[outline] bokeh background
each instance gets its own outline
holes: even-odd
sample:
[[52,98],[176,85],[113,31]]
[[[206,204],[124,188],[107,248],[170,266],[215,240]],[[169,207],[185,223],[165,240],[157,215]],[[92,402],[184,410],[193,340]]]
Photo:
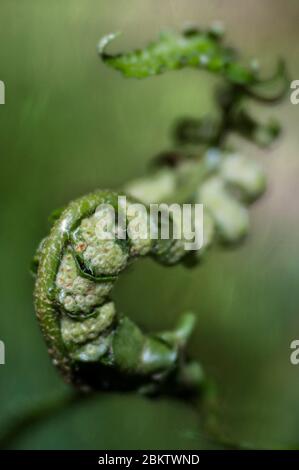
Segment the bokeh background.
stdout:
[[[0,0],[0,79],[6,83],[6,105],[0,106],[1,210],[0,250],[1,259],[0,338],[6,344],[6,366],[0,366],[0,436],[30,411],[48,402],[65,403],[52,409],[40,419],[26,420],[6,445],[17,449],[117,449],[195,449],[220,447],[205,435],[202,417],[186,404],[164,399],[154,402],[134,395],[102,394],[80,403],[67,404],[69,391],[50,363],[34,314],[32,299],[33,282],[28,268],[38,241],[48,232],[48,213],[76,197],[98,187],[116,187],[132,178],[143,175],[152,156],[169,146],[169,128],[174,119],[184,115],[199,116],[212,108],[211,77],[193,70],[186,70],[143,81],[126,80],[100,62],[96,53],[96,44],[101,36],[112,31],[124,31],[114,50],[143,45],[165,27],[179,28],[187,22],[205,25],[216,19],[225,22],[228,38],[249,56],[258,55],[269,70],[279,56],[286,57],[292,78],[299,79],[299,6],[297,0],[253,0],[249,2],[212,0],[84,0]],[[194,309],[199,316],[189,352],[201,361],[207,373],[215,382],[219,402],[216,427],[227,439],[262,448],[299,447],[299,368],[290,364],[290,342],[299,337],[299,230],[298,211],[299,189],[298,130],[299,109],[287,100],[282,106],[260,111],[261,118],[276,114],[284,128],[284,136],[269,152],[257,151],[253,146],[237,143],[250,155],[263,161],[269,178],[267,195],[251,209],[251,235],[243,246],[233,251],[213,251],[202,266],[192,271],[180,267],[167,270],[149,261],[141,262],[120,279],[114,296],[118,307],[151,331],[172,326],[183,309]]]

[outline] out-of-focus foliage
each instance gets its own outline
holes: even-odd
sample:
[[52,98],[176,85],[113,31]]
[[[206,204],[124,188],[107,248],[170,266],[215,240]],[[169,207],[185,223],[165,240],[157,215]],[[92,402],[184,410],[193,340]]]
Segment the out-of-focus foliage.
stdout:
[[[28,267],[37,243],[48,230],[47,216],[53,208],[63,206],[71,199],[100,186],[116,187],[133,178],[144,174],[148,159],[168,144],[166,137],[169,123],[181,114],[198,115],[211,111],[213,104],[209,101],[211,80],[191,70],[176,74],[168,74],[152,81],[125,81],[112,71],[99,67],[95,47],[100,36],[115,30],[126,31],[127,47],[145,42],[166,25],[177,28],[188,17],[198,24],[208,24],[214,17],[223,19],[232,38],[237,39],[243,48],[264,59],[282,54],[291,64],[291,75],[295,77],[299,70],[296,48],[289,47],[298,40],[298,6],[296,1],[267,0],[244,3],[228,0],[224,10],[220,1],[215,8],[208,2],[174,0],[163,2],[121,0],[117,2],[66,0],[60,2],[3,0],[1,4],[0,52],[1,78],[6,84],[6,106],[0,106],[1,166],[1,296],[0,339],[5,341],[7,364],[0,367],[0,430],[7,429],[13,418],[52,397],[66,397],[70,391],[62,383],[51,364],[34,316],[32,301],[33,282],[28,275]],[[191,308],[198,312],[198,322],[190,353],[201,360],[208,374],[215,379],[220,403],[217,423],[210,423],[233,440],[269,447],[294,445],[298,442],[299,418],[298,392],[299,380],[298,368],[289,364],[289,343],[299,335],[298,294],[298,185],[297,128],[299,108],[286,103],[279,116],[286,130],[284,138],[270,156],[263,159],[263,153],[246,146],[248,154],[256,153],[265,164],[270,178],[270,189],[265,199],[254,208],[254,232],[242,248],[234,252],[214,253],[206,264],[191,272],[181,268],[167,271],[146,260],[121,279],[116,294],[117,305],[147,329],[158,330],[172,325],[180,311]],[[10,445],[15,448],[204,448],[214,445],[203,436],[200,419],[188,405],[165,400],[153,402],[133,395],[100,395],[80,404],[67,404],[20,434]],[[143,292],[138,300],[134,295],[136,286]],[[163,296],[152,296],[159,289]]]

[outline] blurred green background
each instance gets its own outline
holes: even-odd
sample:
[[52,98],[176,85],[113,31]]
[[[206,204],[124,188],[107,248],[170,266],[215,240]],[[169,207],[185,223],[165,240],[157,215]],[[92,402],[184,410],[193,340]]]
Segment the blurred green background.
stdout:
[[[143,45],[165,27],[179,28],[186,22],[208,25],[212,20],[222,20],[226,25],[228,38],[250,56],[258,55],[269,69],[280,55],[287,59],[292,78],[299,79],[299,6],[297,0],[208,1],[188,0],[50,0],[2,0],[0,8],[0,79],[6,83],[6,105],[0,107],[1,197],[1,291],[0,338],[6,344],[6,366],[0,366],[0,434],[25,412],[49,399],[58,400],[70,393],[50,363],[34,314],[32,299],[33,282],[28,269],[36,244],[48,231],[47,214],[71,199],[98,187],[116,187],[133,178],[144,174],[151,156],[169,146],[169,127],[175,118],[185,115],[200,116],[212,107],[211,76],[188,70],[142,81],[126,80],[100,63],[96,53],[96,45],[100,37],[108,32],[121,30],[125,33],[111,49],[130,48]],[[289,365],[290,342],[299,337],[299,279],[298,206],[299,190],[298,127],[299,109],[287,100],[283,106],[260,112],[262,116],[277,115],[285,130],[283,137],[269,153],[238,142],[248,154],[262,160],[269,177],[269,188],[265,197],[252,210],[251,235],[243,246],[234,251],[213,251],[203,266],[192,271],[182,268],[164,269],[150,261],[140,262],[120,279],[114,297],[119,308],[151,331],[172,326],[182,310],[193,308],[198,314],[198,324],[189,349],[192,355],[200,360],[217,387],[220,402],[216,428],[229,439],[260,447],[299,446],[299,367]],[[103,394],[81,403],[64,406],[22,430],[9,444],[12,448],[179,449],[219,448],[203,435],[202,419],[190,406],[168,400],[150,401],[134,395]]]

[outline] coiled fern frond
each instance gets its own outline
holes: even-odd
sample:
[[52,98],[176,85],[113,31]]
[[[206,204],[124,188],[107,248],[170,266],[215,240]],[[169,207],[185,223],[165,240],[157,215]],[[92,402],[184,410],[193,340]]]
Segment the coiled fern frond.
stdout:
[[[147,336],[126,316],[117,312],[114,303],[111,299],[111,292],[118,277],[127,266],[141,257],[150,256],[162,264],[172,265],[183,261],[186,255],[182,241],[177,239],[163,240],[143,236],[125,239],[119,237],[116,233],[119,227],[112,227],[107,205],[118,210],[117,217],[125,217],[128,222],[134,223],[135,214],[133,201],[129,199],[124,213],[120,214],[117,193],[110,191],[97,191],[70,203],[54,224],[48,237],[43,240],[37,254],[37,276],[35,292],[36,313],[47,343],[49,352],[55,365],[59,368],[66,380],[82,388],[109,389],[137,389],[152,393],[169,389],[174,391],[198,389],[202,379],[202,374],[199,364],[185,360],[185,345],[193,329],[194,317],[190,312],[182,316],[177,328],[172,331]],[[98,237],[97,232],[104,224],[112,238],[104,239]]]

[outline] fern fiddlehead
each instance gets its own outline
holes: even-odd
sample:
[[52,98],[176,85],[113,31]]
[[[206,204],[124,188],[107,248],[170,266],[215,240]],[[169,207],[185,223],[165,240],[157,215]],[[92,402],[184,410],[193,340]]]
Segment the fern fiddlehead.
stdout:
[[[43,241],[37,255],[37,277],[35,293],[35,303],[37,315],[55,365],[59,368],[66,380],[83,387],[129,389],[142,387],[144,391],[153,392],[161,390],[170,384],[177,389],[199,387],[201,380],[201,370],[198,364],[184,360],[184,348],[193,328],[194,318],[191,313],[184,314],[175,330],[153,335],[144,335],[138,327],[127,317],[117,313],[110,295],[119,274],[132,262],[142,256],[152,256],[159,262],[170,265],[180,262],[186,254],[182,246],[181,240],[153,240],[142,237],[125,240],[119,238],[104,240],[97,236],[97,231],[103,224],[108,228],[110,221],[106,205],[118,209],[118,194],[110,191],[97,191],[70,203],[54,224],[49,236]],[[133,224],[134,220],[133,203],[129,201],[126,207],[125,217]]]
[[[242,64],[233,50],[223,44],[221,33],[213,28],[205,32],[190,29],[181,36],[170,33],[161,36],[159,40],[143,50],[114,56],[106,54],[106,46],[116,36],[110,35],[101,41],[99,49],[102,59],[128,77],[142,78],[189,66],[220,74],[226,83],[215,94],[220,116],[198,120],[185,118],[176,128],[175,136],[180,151],[171,152],[158,159],[158,169],[148,176],[125,184],[125,193],[131,198],[125,212],[116,215],[130,221],[135,218],[131,210],[135,199],[148,204],[153,202],[204,203],[204,246],[199,252],[186,253],[181,240],[124,239],[117,235],[114,239],[102,240],[97,237],[97,225],[110,220],[103,205],[108,204],[119,210],[117,202],[119,194],[111,191],[97,191],[72,202],[58,215],[48,237],[42,241],[35,258],[37,276],[35,292],[36,313],[46,340],[51,357],[67,381],[83,389],[137,389],[149,393],[169,392],[174,393],[198,392],[204,382],[200,365],[186,358],[186,345],[194,324],[194,317],[191,313],[184,314],[175,330],[146,336],[127,316],[116,312],[111,293],[117,278],[130,263],[143,256],[150,256],[160,263],[170,265],[181,263],[188,265],[196,264],[214,240],[235,244],[246,235],[249,223],[247,205],[261,195],[265,188],[265,175],[260,165],[232,150],[225,144],[229,132],[236,132],[261,146],[269,145],[280,133],[277,124],[259,124],[247,111],[243,101],[247,98],[270,103],[278,101],[285,91],[286,75],[284,67],[280,64],[277,73],[267,81],[260,77],[255,64],[248,66]],[[281,86],[277,93],[265,96],[261,90],[276,81]],[[184,150],[191,145],[196,146],[196,151]],[[178,223],[173,216],[172,224]]]

